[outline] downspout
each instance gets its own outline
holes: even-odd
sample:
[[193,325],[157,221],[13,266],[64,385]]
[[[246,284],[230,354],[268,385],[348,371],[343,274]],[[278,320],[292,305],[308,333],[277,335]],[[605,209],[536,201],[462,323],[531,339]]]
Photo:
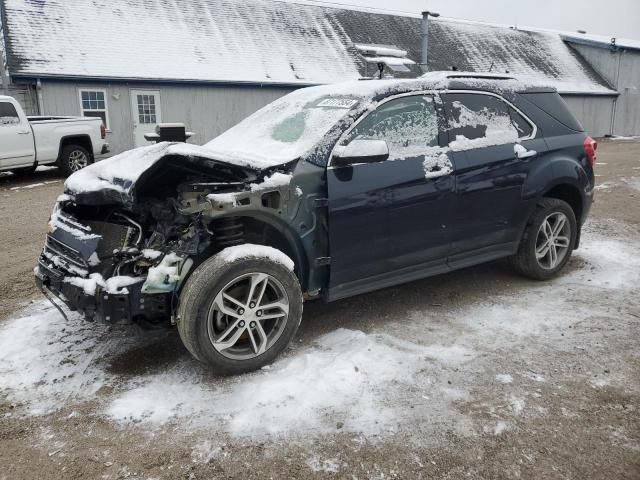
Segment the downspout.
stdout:
[[40,115],[44,115],[44,106],[42,92],[42,84],[40,79],[38,77],[36,84],[36,92],[38,108],[38,114]]
[[614,136],[615,126],[615,120],[617,108],[617,103],[618,99],[621,94],[619,87],[619,83],[621,63],[621,59],[623,50],[619,49],[617,51],[618,58],[616,75],[615,88],[619,95],[615,97],[613,102],[612,111],[610,130],[610,136]]
[[4,95],[8,95],[8,90],[9,84],[4,63],[3,59],[3,55],[4,55],[3,51],[0,47],[0,84],[2,88],[2,94]]

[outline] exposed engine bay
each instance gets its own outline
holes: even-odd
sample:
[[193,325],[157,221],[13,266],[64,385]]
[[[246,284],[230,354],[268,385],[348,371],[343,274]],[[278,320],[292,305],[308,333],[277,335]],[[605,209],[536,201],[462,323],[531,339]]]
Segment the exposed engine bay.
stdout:
[[281,166],[278,171],[260,171],[210,160],[173,155],[163,158],[146,171],[124,192],[122,188],[107,188],[87,192],[67,190],[58,200],[49,223],[49,233],[35,273],[39,283],[62,299],[71,309],[81,311],[87,318],[113,323],[134,321],[155,324],[171,318],[175,309],[179,288],[189,274],[202,260],[227,247],[244,243],[252,237],[269,235],[265,230],[254,226],[250,218],[242,219],[242,211],[267,211],[286,216],[300,199],[289,191],[298,187],[288,185],[292,177]]

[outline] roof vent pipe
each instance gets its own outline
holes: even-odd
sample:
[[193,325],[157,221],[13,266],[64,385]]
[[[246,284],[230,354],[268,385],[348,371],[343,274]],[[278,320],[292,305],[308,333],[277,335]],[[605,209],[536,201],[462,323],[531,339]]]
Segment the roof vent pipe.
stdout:
[[438,13],[426,11],[422,11],[421,34],[421,67],[423,72],[428,72],[428,36],[429,20],[429,16],[436,18],[440,16]]

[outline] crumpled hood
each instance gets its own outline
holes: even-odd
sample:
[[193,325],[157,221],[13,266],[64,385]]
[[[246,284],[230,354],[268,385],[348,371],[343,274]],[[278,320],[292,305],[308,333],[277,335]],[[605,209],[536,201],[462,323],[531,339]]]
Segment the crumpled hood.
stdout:
[[71,175],[65,182],[65,193],[71,196],[79,203],[95,204],[118,203],[130,203],[136,183],[141,176],[164,158],[172,156],[180,156],[206,159],[213,162],[253,171],[260,171],[265,166],[231,157],[228,153],[216,151],[210,148],[183,143],[175,143],[164,142],[131,150],[102,161],[97,162]]

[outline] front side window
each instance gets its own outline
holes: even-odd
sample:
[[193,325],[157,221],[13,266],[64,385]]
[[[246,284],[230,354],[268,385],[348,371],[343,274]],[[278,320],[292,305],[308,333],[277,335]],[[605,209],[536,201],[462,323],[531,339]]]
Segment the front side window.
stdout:
[[13,104],[6,102],[0,102],[0,126],[15,125],[21,123],[16,109]]
[[387,142],[390,160],[416,157],[425,155],[431,148],[438,147],[438,121],[433,97],[429,95],[419,95],[402,97],[386,102],[360,122],[350,133],[347,142],[355,139],[362,140],[383,140]]
[[510,106],[500,99],[492,95],[469,93],[452,93],[443,95],[445,108],[449,121],[449,129],[450,147],[454,150],[483,147],[517,142],[521,138],[526,138],[532,134],[533,129],[529,122]]
[[109,129],[108,120],[108,114],[105,91],[101,90],[81,90],[80,93],[82,116],[89,117],[94,117],[101,118],[104,126]]

